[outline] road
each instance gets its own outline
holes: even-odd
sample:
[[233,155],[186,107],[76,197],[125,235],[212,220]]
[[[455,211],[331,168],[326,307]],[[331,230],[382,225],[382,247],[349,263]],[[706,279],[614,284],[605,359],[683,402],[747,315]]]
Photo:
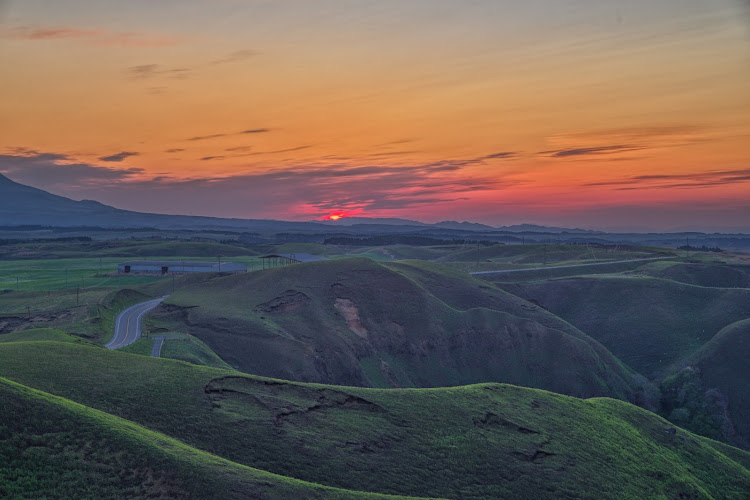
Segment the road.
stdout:
[[154,338],[154,343],[150,355],[152,357],[160,357],[161,350],[163,345],[166,338],[165,336],[158,336]]
[[115,331],[112,339],[105,347],[112,350],[121,348],[131,344],[140,338],[141,334],[142,320],[144,315],[156,307],[163,301],[165,297],[133,305],[126,309],[119,314],[115,322]]
[[471,275],[482,275],[501,274],[526,271],[548,270],[568,268],[613,264],[617,264],[649,261],[666,259],[671,258],[675,258],[675,256],[665,256],[663,257],[657,257],[636,259],[616,261],[608,261],[591,263],[577,264],[573,264],[558,266],[551,266],[517,269],[512,269],[493,271],[470,272]]

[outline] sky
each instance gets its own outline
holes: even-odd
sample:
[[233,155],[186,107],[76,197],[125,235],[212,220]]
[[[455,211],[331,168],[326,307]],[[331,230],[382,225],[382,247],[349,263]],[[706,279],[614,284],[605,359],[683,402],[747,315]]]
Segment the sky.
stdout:
[[425,221],[464,220],[497,226],[527,223],[614,230],[750,230],[750,2],[741,0],[135,0],[0,0],[0,172],[16,181],[76,199],[92,199],[121,208],[148,212],[289,220],[325,219],[331,216],[396,217]]

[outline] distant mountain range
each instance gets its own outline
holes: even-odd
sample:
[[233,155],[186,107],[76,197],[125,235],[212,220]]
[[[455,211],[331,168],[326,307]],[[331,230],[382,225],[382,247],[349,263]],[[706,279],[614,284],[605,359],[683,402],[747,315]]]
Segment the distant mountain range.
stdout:
[[597,232],[577,229],[538,226],[528,224],[498,228],[482,224],[467,222],[445,221],[433,224],[398,218],[382,218],[348,217],[337,220],[298,222],[256,219],[242,219],[144,213],[119,209],[91,200],[77,201],[50,193],[40,189],[17,183],[0,173],[0,226],[39,225],[62,227],[74,227],[85,226],[119,228],[136,227],[151,227],[167,229],[196,228],[219,228],[257,232],[281,231],[320,232],[330,232],[332,228],[348,233],[361,231],[367,233],[374,231],[399,232],[431,228],[447,230],[481,232],[505,231],[510,232],[542,232],[551,233],[568,232],[593,234]]
[[469,222],[447,221],[430,224],[412,220],[396,218],[347,217],[334,221],[308,221],[298,222],[258,219],[244,219],[144,213],[120,209],[89,200],[77,201],[36,188],[17,183],[0,174],[0,227],[39,226],[62,228],[90,227],[123,230],[135,228],[152,228],[160,230],[203,230],[254,233],[263,236],[256,242],[272,240],[307,241],[321,242],[331,235],[362,237],[377,235],[415,235],[442,240],[494,241],[513,244],[556,243],[642,244],[672,247],[686,245],[731,248],[750,248],[750,236],[743,234],[707,234],[696,232],[668,233],[611,233],[574,228],[554,227],[526,224],[498,227]]

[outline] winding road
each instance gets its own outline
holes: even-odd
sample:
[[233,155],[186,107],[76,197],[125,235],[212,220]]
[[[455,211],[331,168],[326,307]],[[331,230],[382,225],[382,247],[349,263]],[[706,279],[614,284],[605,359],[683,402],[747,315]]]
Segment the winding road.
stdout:
[[144,315],[159,305],[166,297],[152,300],[134,305],[126,309],[119,314],[115,322],[115,327],[114,334],[111,340],[105,347],[112,350],[121,348],[131,344],[140,338],[141,334],[142,320]]
[[468,274],[475,275],[480,275],[503,274],[508,273],[528,271],[547,270],[593,266],[612,264],[621,264],[635,262],[641,262],[666,259],[671,258],[675,258],[675,256],[665,256],[663,257],[656,257],[614,261],[606,261],[590,263],[574,264],[554,266],[527,268],[508,269],[504,270],[471,272]]

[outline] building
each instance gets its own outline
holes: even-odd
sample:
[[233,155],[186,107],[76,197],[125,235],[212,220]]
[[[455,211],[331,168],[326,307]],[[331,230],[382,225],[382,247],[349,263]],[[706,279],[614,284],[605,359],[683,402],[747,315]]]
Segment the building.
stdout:
[[304,263],[328,260],[327,258],[305,253],[295,253],[293,254],[271,254],[260,257],[263,264],[263,268],[268,268],[292,264]]
[[130,261],[118,264],[118,273],[127,274],[156,274],[179,273],[214,272],[229,272],[233,273],[242,272],[247,272],[247,265],[230,262],[198,261]]

